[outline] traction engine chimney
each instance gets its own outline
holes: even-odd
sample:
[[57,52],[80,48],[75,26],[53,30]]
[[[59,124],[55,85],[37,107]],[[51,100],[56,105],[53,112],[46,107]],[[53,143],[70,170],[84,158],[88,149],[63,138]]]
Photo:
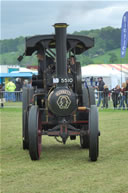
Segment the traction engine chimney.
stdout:
[[67,60],[66,56],[67,50],[67,42],[66,29],[68,25],[65,23],[56,23],[55,25],[54,23],[55,30],[56,46],[56,72],[57,78],[67,78]]

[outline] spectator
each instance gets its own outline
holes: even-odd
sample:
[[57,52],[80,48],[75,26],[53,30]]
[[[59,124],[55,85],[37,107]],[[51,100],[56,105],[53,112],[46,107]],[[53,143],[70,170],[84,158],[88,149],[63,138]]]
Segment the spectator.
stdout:
[[84,80],[85,89],[86,88],[88,88],[89,84],[89,80],[88,82],[89,78],[90,77],[86,77]]
[[126,81],[126,101],[127,111],[128,109],[128,78]]
[[117,109],[117,105],[119,104],[120,98],[119,100],[120,89],[120,85],[117,85],[116,87],[111,90],[112,94],[112,98],[113,104],[114,109]]
[[93,88],[93,80],[94,80],[92,76],[90,79],[90,84]]
[[28,85],[28,89],[29,88],[33,87],[32,86],[31,80],[29,80],[28,83],[27,87]]
[[87,80],[85,78],[85,83],[84,81],[85,88],[88,88]]
[[121,95],[121,97],[119,109],[121,109],[122,106],[124,111],[125,109],[125,105],[126,91],[126,83],[122,83],[121,93],[120,91]]
[[103,97],[103,91],[105,83],[104,82],[102,77],[99,77],[98,80],[98,86],[96,88],[98,89],[99,93],[98,101],[97,106],[98,107],[99,107]]
[[23,87],[29,88],[29,82],[26,78],[23,82]]
[[16,87],[15,91],[20,91],[22,87],[21,79],[20,78],[16,78],[16,84],[15,82]]
[[104,85],[103,92],[103,108],[108,108],[108,98],[109,90],[107,85]]
[[16,87],[15,91],[18,91],[15,93],[16,99],[16,101],[21,101],[21,95],[20,90],[21,92],[22,86],[21,79],[20,78],[16,78],[16,84],[15,82]]
[[15,102],[15,93],[14,92],[16,88],[16,85],[12,82],[14,81],[9,81],[6,85],[5,89],[8,93],[8,100],[11,101]]
[[95,80],[95,87],[97,87],[98,81],[96,77]]

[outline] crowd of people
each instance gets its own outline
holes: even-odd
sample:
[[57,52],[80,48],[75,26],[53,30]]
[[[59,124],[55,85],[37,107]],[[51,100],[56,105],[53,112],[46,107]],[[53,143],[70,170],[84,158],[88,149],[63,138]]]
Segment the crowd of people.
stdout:
[[97,107],[99,107],[102,101],[102,108],[108,108],[108,102],[110,99],[111,96],[113,104],[114,109],[119,109],[123,108],[124,110],[127,109],[128,111],[128,80],[127,78],[126,82],[122,83],[122,87],[119,86],[121,85],[118,85],[114,88],[110,90],[109,90],[107,85],[104,82],[102,77],[99,77],[98,79],[98,83],[96,87],[95,85],[95,89],[99,90],[98,91],[98,98]]
[[20,78],[15,78],[17,79],[10,79],[10,81],[9,81],[5,84],[0,84],[0,94],[1,106],[3,109],[4,105],[4,98],[7,101],[14,101],[12,102],[18,101],[22,101],[22,91],[23,87],[25,87],[30,88],[31,86],[31,80],[25,79],[24,80]]
[[[104,82],[102,77],[100,77],[96,80],[95,85],[93,85],[92,78],[90,80],[91,84],[97,92],[98,96],[97,107],[98,107],[101,105],[102,108],[108,108],[108,103],[111,98],[112,100],[114,109],[127,109],[128,111],[128,80],[127,78],[126,82],[122,83],[122,87],[119,86],[121,85],[118,85],[114,88],[110,90],[109,89],[107,85]],[[23,87],[31,88],[31,80],[26,79],[16,78],[14,81],[14,79],[9,81],[7,84],[1,84],[0,87],[0,93],[1,107],[5,106],[4,105],[4,101],[3,103],[2,101],[4,97],[6,101],[14,101],[12,102],[18,101],[22,101],[22,91]],[[87,86],[87,84],[84,85]],[[6,92],[3,92],[4,91]]]

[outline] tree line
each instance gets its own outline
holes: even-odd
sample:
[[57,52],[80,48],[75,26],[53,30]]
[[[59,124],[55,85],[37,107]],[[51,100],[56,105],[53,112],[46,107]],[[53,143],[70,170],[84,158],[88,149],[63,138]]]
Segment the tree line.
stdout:
[[[81,56],[78,56],[78,58],[82,64],[83,65],[94,63],[94,59],[99,56],[103,55],[107,52],[115,49],[120,48],[120,43],[121,29],[110,27],[106,27],[104,28],[100,28],[102,29],[80,31],[80,32],[75,31],[73,34],[78,35],[85,35],[90,37],[94,37],[95,41],[95,46],[82,54]],[[18,56],[19,55],[24,52],[25,44],[25,38],[23,37],[19,37],[19,38],[3,40],[0,40],[0,54],[1,64],[17,64],[17,60],[16,59]],[[27,63],[28,64],[34,65],[36,61],[36,59],[34,55],[31,59],[31,57],[28,57],[24,60],[22,62],[23,65]],[[113,54],[110,54],[110,58],[112,61],[113,62],[117,60],[116,56],[113,52]]]

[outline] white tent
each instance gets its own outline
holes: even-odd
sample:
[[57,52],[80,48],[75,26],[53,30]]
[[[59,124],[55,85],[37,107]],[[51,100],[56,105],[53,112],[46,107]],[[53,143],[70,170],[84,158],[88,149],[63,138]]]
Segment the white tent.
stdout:
[[21,67],[20,66],[19,71],[13,71],[10,73],[23,73],[28,72],[33,74],[37,74],[37,70],[32,70],[27,68]]
[[121,82],[125,82],[125,74],[113,69],[108,69],[100,65],[87,65],[89,66],[82,67],[82,78],[91,77],[95,77],[95,78],[99,77],[103,77],[103,79],[105,83],[106,84],[108,85],[109,89],[111,89],[115,87],[115,86],[119,84],[121,87]]
[[121,83],[125,82],[125,75],[122,71],[122,73],[116,70],[111,70],[110,72],[111,82],[111,86],[113,89],[116,85],[120,85],[121,87]]
[[100,76],[104,77],[108,77],[110,74],[109,70],[104,68],[105,67],[103,67],[99,65],[87,65],[89,66],[82,67],[82,77],[99,77]]

